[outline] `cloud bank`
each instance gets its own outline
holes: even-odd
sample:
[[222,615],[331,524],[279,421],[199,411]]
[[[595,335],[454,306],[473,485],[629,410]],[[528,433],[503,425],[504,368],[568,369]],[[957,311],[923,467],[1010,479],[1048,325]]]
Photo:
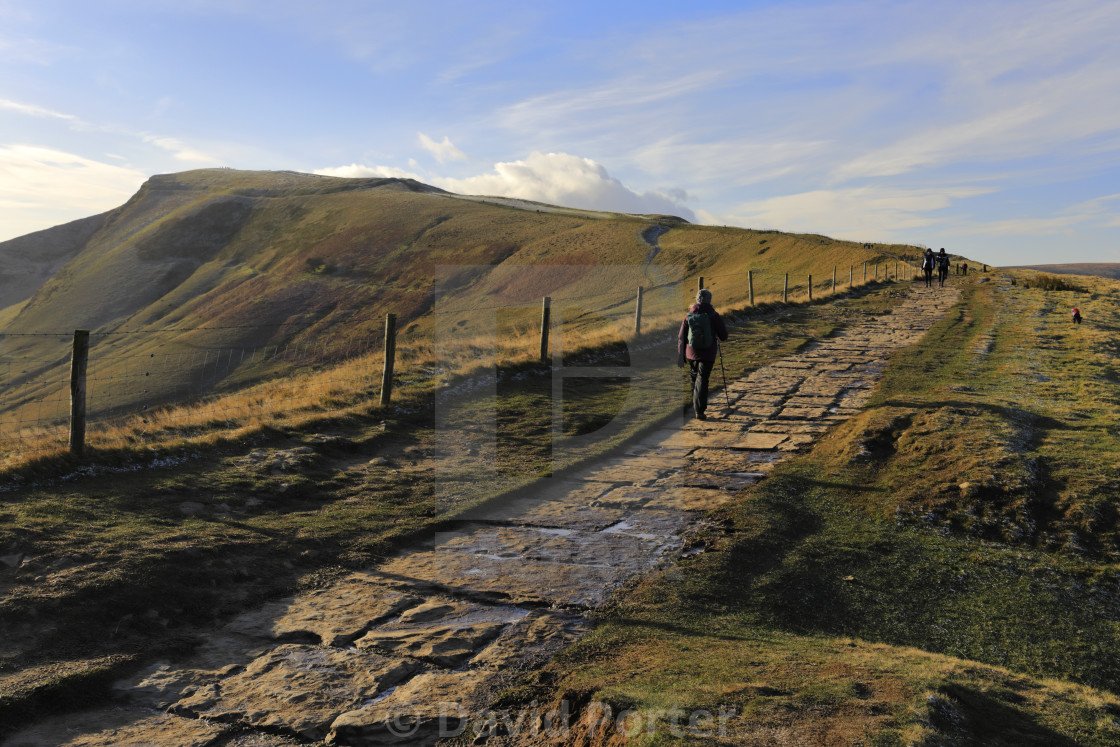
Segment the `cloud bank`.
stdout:
[[315,170],[317,174],[345,177],[392,177],[416,179],[460,194],[509,197],[581,209],[641,214],[673,214],[694,222],[697,216],[684,204],[689,195],[679,190],[637,192],[610,175],[606,168],[593,160],[568,154],[534,152],[523,160],[497,163],[489,173],[463,178],[425,177],[393,167],[352,165]]

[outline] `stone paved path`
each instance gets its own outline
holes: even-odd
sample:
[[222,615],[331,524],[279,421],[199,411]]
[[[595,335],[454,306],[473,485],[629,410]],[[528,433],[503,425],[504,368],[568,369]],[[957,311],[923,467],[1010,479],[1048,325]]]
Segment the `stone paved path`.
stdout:
[[855,413],[866,403],[890,352],[917,342],[958,298],[954,289],[933,292],[915,288],[893,313],[866,321],[729,385],[730,411],[723,412],[723,393],[713,399],[710,419],[652,433],[624,455],[544,487],[535,495],[488,508],[461,527],[367,572],[352,574],[328,588],[265,605],[233,620],[188,661],[159,663],[116,687],[127,705],[75,715],[16,735],[6,745],[106,745],[139,744],[255,747],[321,740],[341,744],[421,744],[482,707],[505,671],[540,665],[587,630],[586,613],[602,605],[625,581],[679,557],[703,513],[764,476],[778,461],[806,448],[824,431]]

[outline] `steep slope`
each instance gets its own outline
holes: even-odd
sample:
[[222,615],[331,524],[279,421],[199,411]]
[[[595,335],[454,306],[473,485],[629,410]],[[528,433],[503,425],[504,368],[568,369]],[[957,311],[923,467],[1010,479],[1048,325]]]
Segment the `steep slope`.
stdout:
[[[591,327],[627,317],[638,285],[647,288],[646,312],[654,315],[683,307],[699,274],[724,306],[747,299],[746,270],[755,270],[756,294],[780,293],[783,273],[791,272],[791,293],[803,292],[807,274],[828,285],[837,266],[841,285],[848,283],[848,267],[870,261],[890,264],[913,247],[874,247],[820,237],[690,225],[678,218],[611,214],[455,195],[406,179],[343,179],[285,172],[252,172],[212,169],[151,177],[126,205],[70,230],[81,249],[16,312],[0,318],[3,353],[20,368],[3,382],[9,396],[0,411],[17,404],[50,397],[44,377],[63,366],[69,355],[67,336],[76,328],[92,329],[102,377],[118,376],[114,361],[266,346],[314,345],[316,362],[335,360],[354,348],[354,339],[376,340],[386,313],[396,313],[407,345],[430,346],[433,330],[451,326],[462,339],[494,325],[493,315],[475,313],[478,308],[526,306],[506,321],[526,327],[533,318],[528,308],[549,294],[566,321]],[[189,386],[186,376],[172,375],[145,383],[143,400],[149,405],[180,398]],[[285,371],[284,366],[245,366],[208,379],[204,386],[233,386]]]
[[19,237],[0,243],[0,310],[13,306],[27,300],[68,261],[80,252],[110,217],[111,213],[104,213]]

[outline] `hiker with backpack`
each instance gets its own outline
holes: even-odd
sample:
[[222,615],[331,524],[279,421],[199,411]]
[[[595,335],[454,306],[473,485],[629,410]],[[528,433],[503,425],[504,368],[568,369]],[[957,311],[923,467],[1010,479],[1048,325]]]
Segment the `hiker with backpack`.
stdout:
[[927,249],[922,259],[921,266],[925,283],[925,287],[932,287],[932,275],[934,267],[934,257],[932,249],[927,248]]
[[1076,306],[1071,311],[1071,319],[1073,323],[1077,325],[1081,324],[1082,318],[1079,310]]
[[944,285],[949,273],[950,262],[949,257],[946,253],[944,248],[941,248],[936,258],[937,262],[939,287],[944,287]]
[[687,361],[690,371],[693,408],[697,419],[704,420],[708,397],[709,379],[719,352],[719,340],[727,341],[728,333],[724,322],[711,304],[712,295],[709,289],[700,289],[697,295],[696,303],[691,306],[686,317],[682,322],[678,336],[678,366],[683,367]]

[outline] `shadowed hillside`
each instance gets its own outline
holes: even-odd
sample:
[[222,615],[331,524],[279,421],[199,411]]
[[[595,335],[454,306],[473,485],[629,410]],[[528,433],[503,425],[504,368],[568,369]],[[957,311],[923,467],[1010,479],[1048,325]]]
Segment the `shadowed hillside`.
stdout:
[[1120,263],[1070,263],[1068,264],[1054,264],[1019,266],[1011,267],[1006,269],[1017,269],[1036,270],[1042,272],[1061,274],[1090,275],[1113,279],[1120,279]]

